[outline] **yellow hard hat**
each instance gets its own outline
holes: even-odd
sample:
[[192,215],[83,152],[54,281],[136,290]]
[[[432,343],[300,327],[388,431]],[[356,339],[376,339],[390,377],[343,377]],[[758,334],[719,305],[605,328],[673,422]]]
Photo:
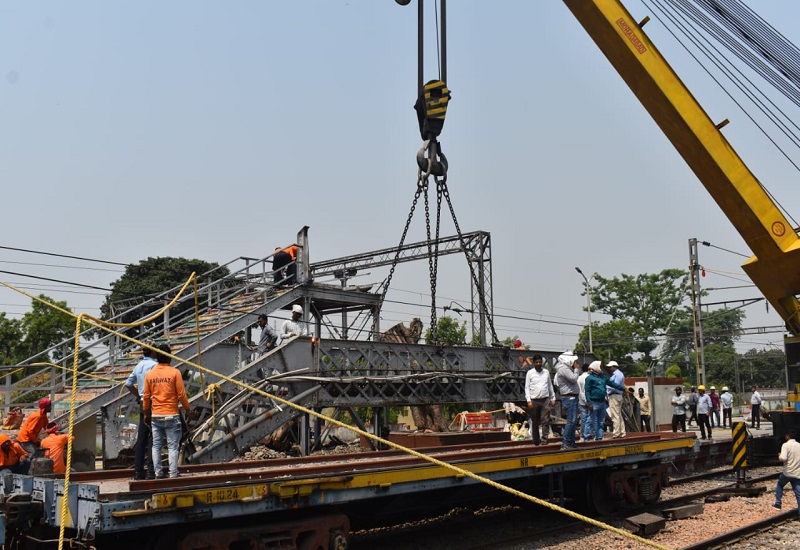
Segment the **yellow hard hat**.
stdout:
[[705,389],[706,389],[704,385],[700,385],[697,387],[698,391],[705,391]]

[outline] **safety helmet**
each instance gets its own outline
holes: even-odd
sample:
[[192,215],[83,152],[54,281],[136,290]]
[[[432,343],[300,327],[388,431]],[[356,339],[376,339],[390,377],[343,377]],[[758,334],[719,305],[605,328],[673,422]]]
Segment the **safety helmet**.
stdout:
[[729,388],[726,386],[725,385],[722,389],[722,391],[729,391]]
[[698,391],[705,391],[705,389],[706,389],[704,385],[699,385],[697,388]]

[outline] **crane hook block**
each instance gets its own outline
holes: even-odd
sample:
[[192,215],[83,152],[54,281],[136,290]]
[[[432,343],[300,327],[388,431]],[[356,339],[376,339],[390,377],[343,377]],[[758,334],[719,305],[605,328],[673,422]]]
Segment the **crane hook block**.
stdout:
[[423,140],[433,139],[439,135],[442,131],[448,104],[451,98],[451,94],[445,83],[440,80],[431,80],[424,85],[421,93],[414,106],[417,113],[421,136]]

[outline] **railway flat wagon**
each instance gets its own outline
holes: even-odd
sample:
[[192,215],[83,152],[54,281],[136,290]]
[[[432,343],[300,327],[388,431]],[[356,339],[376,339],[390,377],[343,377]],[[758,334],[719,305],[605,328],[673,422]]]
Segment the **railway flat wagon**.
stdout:
[[527,442],[501,442],[457,445],[412,451],[383,451],[259,461],[183,466],[179,478],[158,480],[132,481],[128,470],[73,473],[66,492],[63,477],[8,474],[2,477],[2,515],[0,521],[5,548],[34,549],[66,547],[122,550],[137,548],[199,550],[253,548],[323,549],[340,550],[347,548],[350,527],[367,526],[398,515],[431,513],[434,509],[457,505],[483,505],[494,502],[521,502],[520,495],[568,506],[586,504],[598,514],[618,505],[655,502],[666,479],[670,462],[696,451],[699,445],[692,434],[632,434],[627,439],[580,443],[575,450],[560,450],[557,444],[536,447]]

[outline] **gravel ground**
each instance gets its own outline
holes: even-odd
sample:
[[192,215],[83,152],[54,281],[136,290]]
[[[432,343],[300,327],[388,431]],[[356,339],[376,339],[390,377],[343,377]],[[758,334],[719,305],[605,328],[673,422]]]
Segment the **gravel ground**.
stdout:
[[[651,547],[620,535],[598,529],[588,524],[573,527],[562,534],[546,534],[541,531],[551,530],[574,520],[547,510],[533,506],[528,508],[486,509],[463,521],[465,513],[461,513],[461,521],[454,527],[446,516],[391,529],[387,538],[375,540],[356,537],[351,548],[355,550],[378,548],[385,550],[465,550],[476,548],[498,550],[523,550],[546,549],[560,550],[617,549],[643,549]],[[662,531],[648,539],[665,548],[680,548],[751,523],[758,520],[775,516],[781,513],[770,506],[774,501],[774,481],[766,482],[767,492],[757,497],[731,497],[730,501],[704,504],[704,513],[694,518],[670,521]],[[727,547],[747,549],[800,548],[800,522],[792,522],[783,526],[777,526],[746,541],[733,543]],[[730,484],[731,476],[726,479],[697,481],[664,489],[664,498],[672,498],[685,494]],[[775,467],[752,470],[747,477],[754,477],[779,470]],[[795,503],[791,493],[784,501],[784,511],[791,509]],[[623,520],[612,522],[615,527],[622,528]]]

